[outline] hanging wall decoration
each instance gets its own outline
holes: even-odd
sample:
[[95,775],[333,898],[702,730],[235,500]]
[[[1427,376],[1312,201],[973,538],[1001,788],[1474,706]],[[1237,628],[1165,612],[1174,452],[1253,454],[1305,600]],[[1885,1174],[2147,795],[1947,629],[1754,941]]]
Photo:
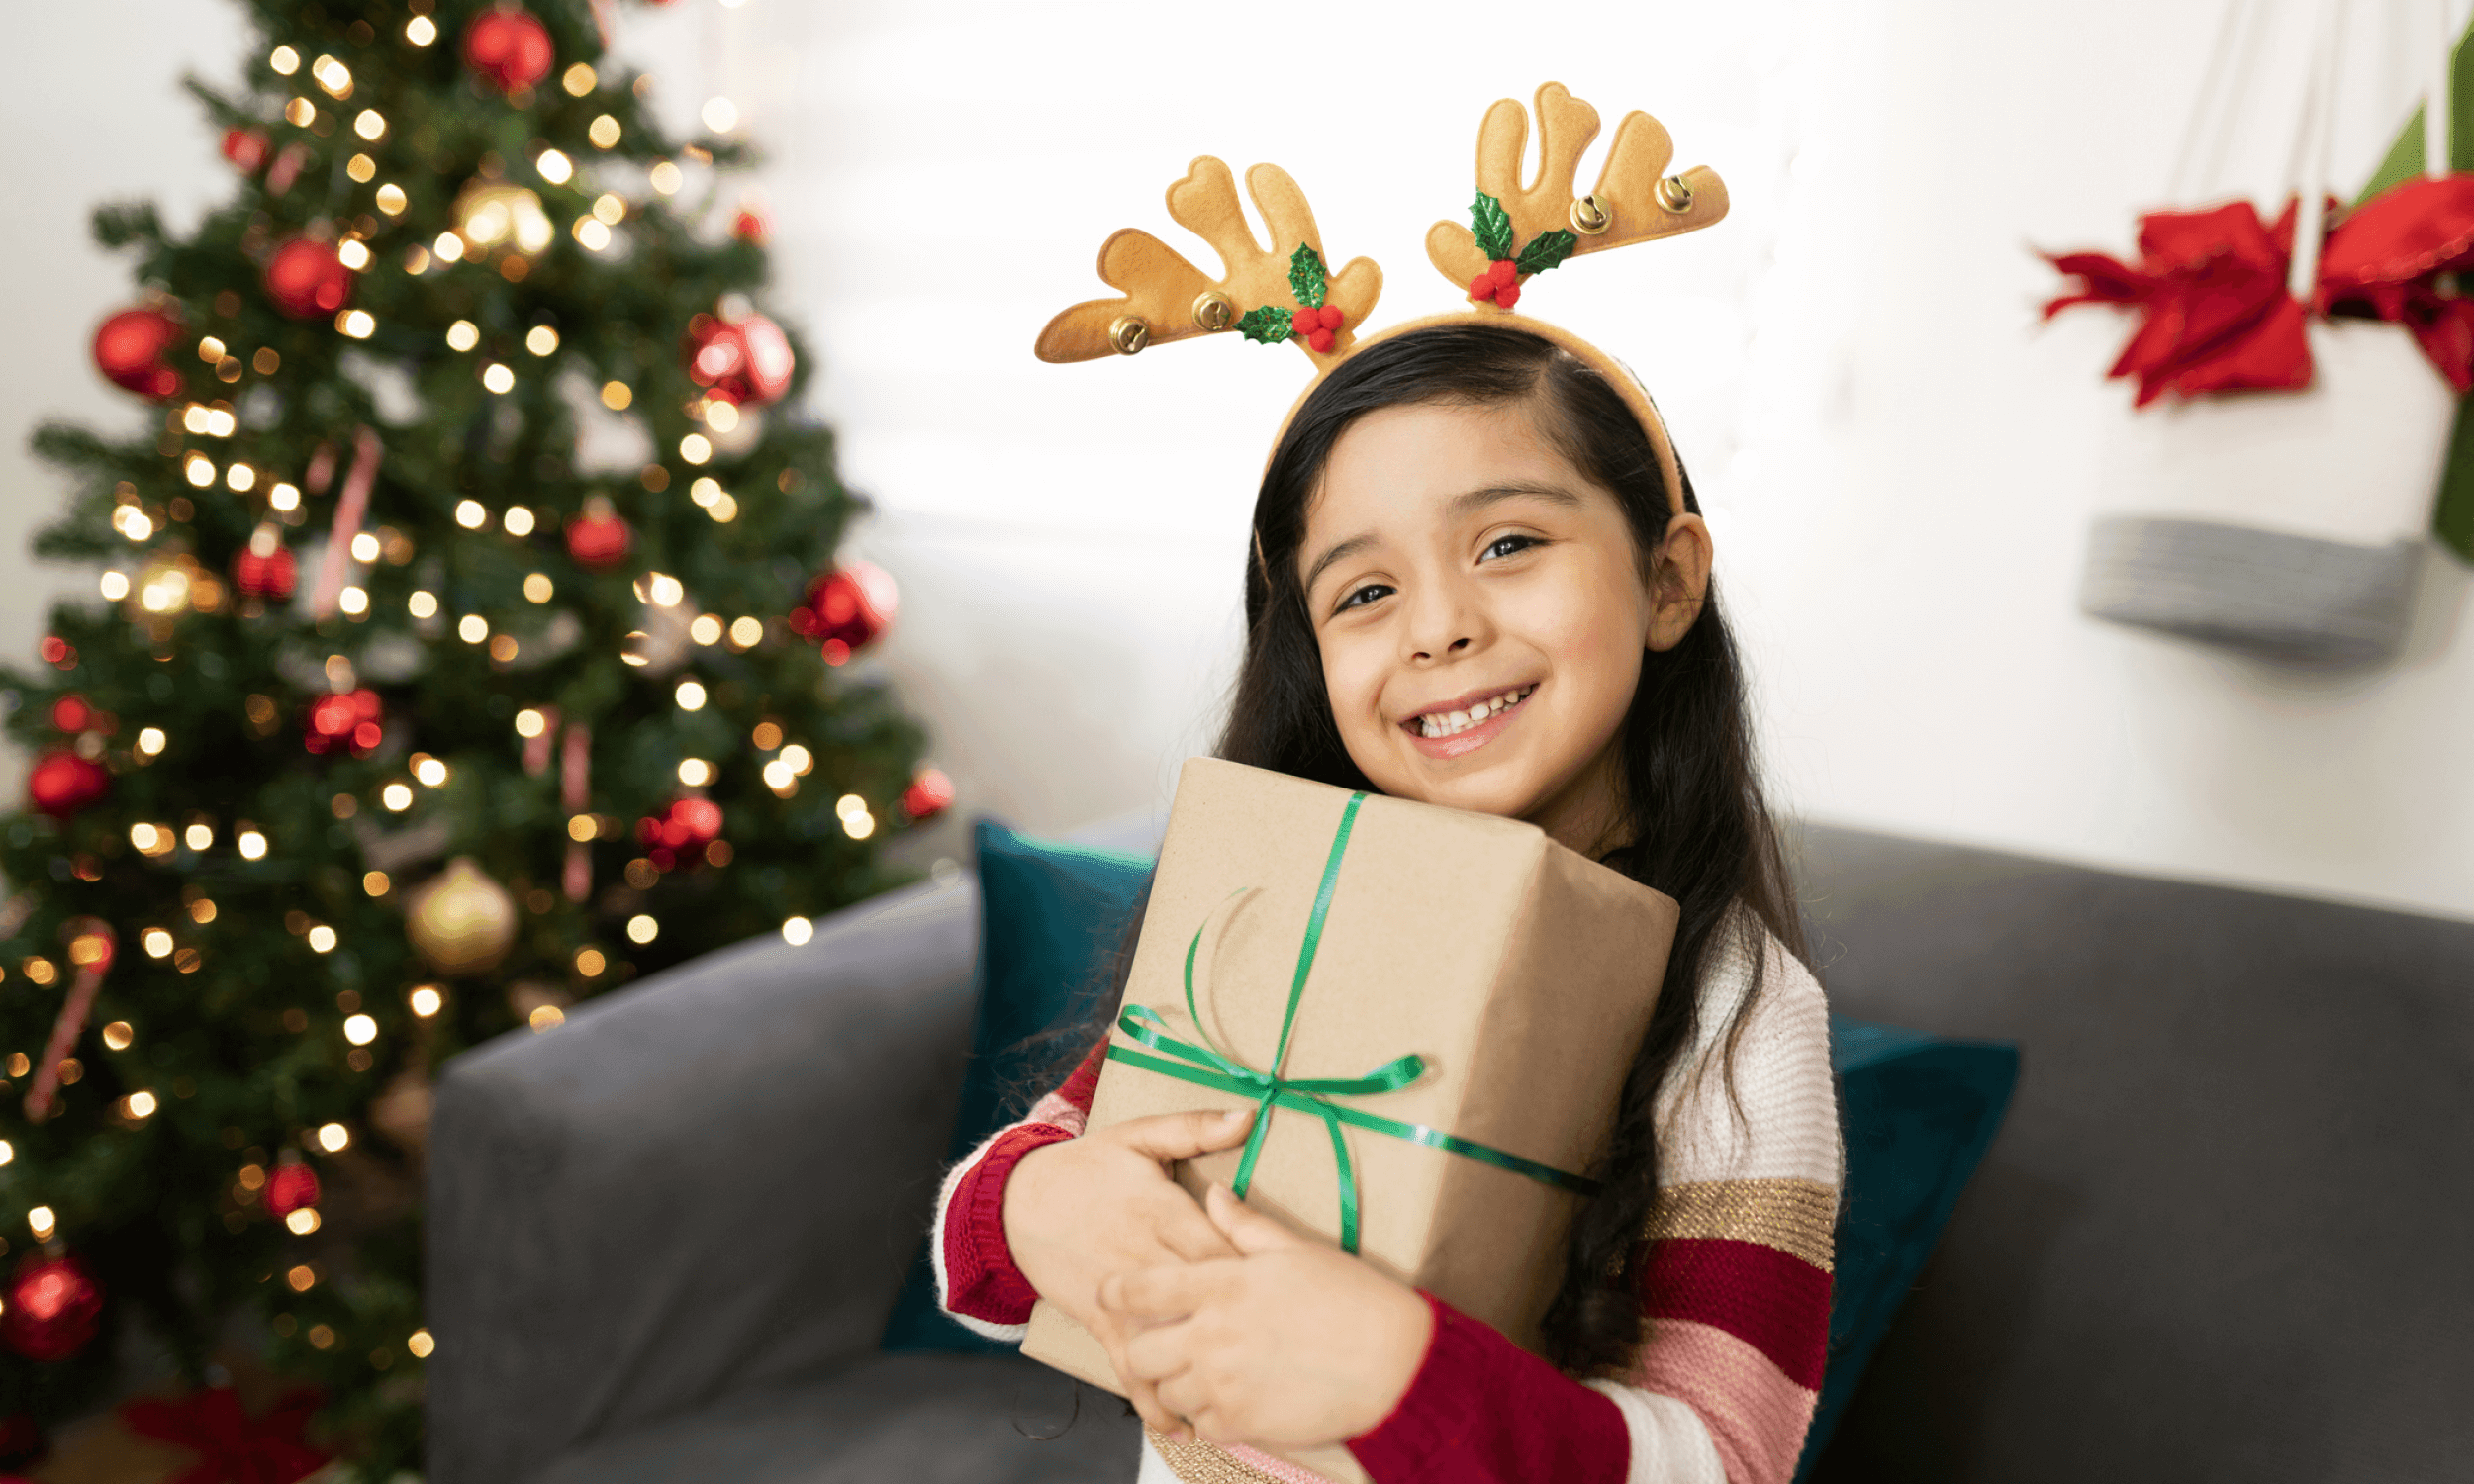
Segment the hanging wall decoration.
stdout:
[[[2474,559],[2474,446],[2467,447],[2468,495],[2439,502],[2457,402],[2474,384],[2474,302],[2455,297],[2453,274],[2474,266],[2474,175],[2448,172],[2453,29],[2423,26],[2436,59],[2426,94],[2438,104],[2409,129],[2371,185],[2348,207],[2325,192],[2343,0],[2323,0],[2311,14],[2311,66],[2302,98],[2289,110],[2296,166],[2273,221],[2247,200],[2141,216],[2135,262],[2083,251],[2048,259],[2077,284],[2046,306],[2046,318],[2078,305],[2113,305],[2137,318],[2107,375],[2135,383],[2135,418],[2112,438],[2100,476],[2108,504],[2092,527],[2079,603],[2090,615],[2290,662],[2364,664],[2390,659],[2403,645],[2429,531],[2466,527],[2452,543]],[[2236,62],[2281,16],[2257,0],[2231,0],[2173,185],[2174,197],[2188,200],[2204,142],[2214,134],[2214,155],[2243,123]],[[2410,0],[2416,18],[2434,0]]]

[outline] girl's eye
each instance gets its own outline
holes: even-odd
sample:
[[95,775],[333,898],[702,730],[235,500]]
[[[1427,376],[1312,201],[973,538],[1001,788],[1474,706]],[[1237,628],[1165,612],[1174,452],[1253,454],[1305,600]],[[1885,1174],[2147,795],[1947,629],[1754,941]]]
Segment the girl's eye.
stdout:
[[1376,601],[1392,592],[1391,588],[1378,584],[1368,584],[1346,595],[1336,606],[1335,611],[1345,611],[1352,607]]
[[1498,555],[1509,555],[1530,547],[1546,544],[1539,538],[1523,534],[1509,534],[1498,538],[1485,549],[1481,559]]

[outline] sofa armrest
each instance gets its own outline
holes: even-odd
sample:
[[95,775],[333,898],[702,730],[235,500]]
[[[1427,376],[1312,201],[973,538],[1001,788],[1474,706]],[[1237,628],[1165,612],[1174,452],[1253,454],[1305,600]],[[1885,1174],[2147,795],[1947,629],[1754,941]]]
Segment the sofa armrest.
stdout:
[[688,1411],[734,1386],[809,1372],[872,1348],[930,1211],[969,1047],[978,911],[976,879],[968,875],[884,895],[823,919],[806,946],[767,938],[709,955],[579,1008],[554,1031],[506,1035],[448,1063],[439,1080],[429,1151],[427,1313],[438,1346],[428,1366],[429,1477],[436,1484],[512,1484],[589,1438]]

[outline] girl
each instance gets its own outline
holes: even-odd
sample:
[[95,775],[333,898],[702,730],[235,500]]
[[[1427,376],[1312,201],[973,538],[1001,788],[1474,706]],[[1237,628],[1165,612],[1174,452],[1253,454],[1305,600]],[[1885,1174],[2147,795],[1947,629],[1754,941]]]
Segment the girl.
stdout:
[[1256,1449],[1344,1443],[1376,1481],[1671,1481],[1786,1484],[1822,1382],[1841,1158],[1822,990],[1809,971],[1780,850],[1756,775],[1741,666],[1709,582],[1711,543],[1686,480],[1668,489],[1644,424],[1605,375],[1541,332],[1462,318],[1372,340],[1324,378],[1295,413],[1264,473],[1246,586],[1248,641],[1219,756],[1344,787],[1523,819],[1678,901],[1682,916],[1652,1023],[1631,1069],[1595,1196],[1575,1218],[1543,1358],[1336,1249],[1296,1239],[1216,1188],[1200,1208],[1167,1176],[1171,1161],[1243,1141],[1249,1115],[1153,1117],[1081,1138],[1105,1039],[1064,1084],[950,1173],[939,1212],[938,1273],[945,1308],[983,1333],[1013,1336],[1041,1295],[1101,1338],[1148,1428],[1142,1481],[1307,1480],[1317,1476]]

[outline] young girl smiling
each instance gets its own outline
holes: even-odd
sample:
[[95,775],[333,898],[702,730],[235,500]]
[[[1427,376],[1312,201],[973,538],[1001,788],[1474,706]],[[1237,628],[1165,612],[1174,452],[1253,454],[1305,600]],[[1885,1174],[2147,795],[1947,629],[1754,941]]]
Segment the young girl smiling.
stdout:
[[1359,347],[1317,383],[1280,437],[1258,497],[1245,595],[1248,636],[1220,757],[1347,788],[1531,821],[1562,843],[1673,897],[1682,910],[1654,1017],[1630,1070],[1595,1195],[1575,1218],[1541,1356],[1340,1251],[1293,1237],[1215,1187],[1200,1207],[1168,1177],[1172,1161],[1243,1141],[1247,1115],[1148,1118],[1081,1137],[1105,1040],[1059,1089],[954,1168],[939,1209],[938,1270],[945,1308],[983,1333],[1017,1337],[1033,1298],[1046,1297],[1102,1341],[1148,1427],[1143,1480],[1308,1480],[1317,1476],[1257,1449],[1345,1444],[1375,1481],[1788,1481],[1822,1381],[1841,1158],[1822,990],[1807,969],[1792,894],[1755,768],[1743,672],[1710,580],[1711,537],[1645,400],[1548,328],[1462,316],[1411,325]]

